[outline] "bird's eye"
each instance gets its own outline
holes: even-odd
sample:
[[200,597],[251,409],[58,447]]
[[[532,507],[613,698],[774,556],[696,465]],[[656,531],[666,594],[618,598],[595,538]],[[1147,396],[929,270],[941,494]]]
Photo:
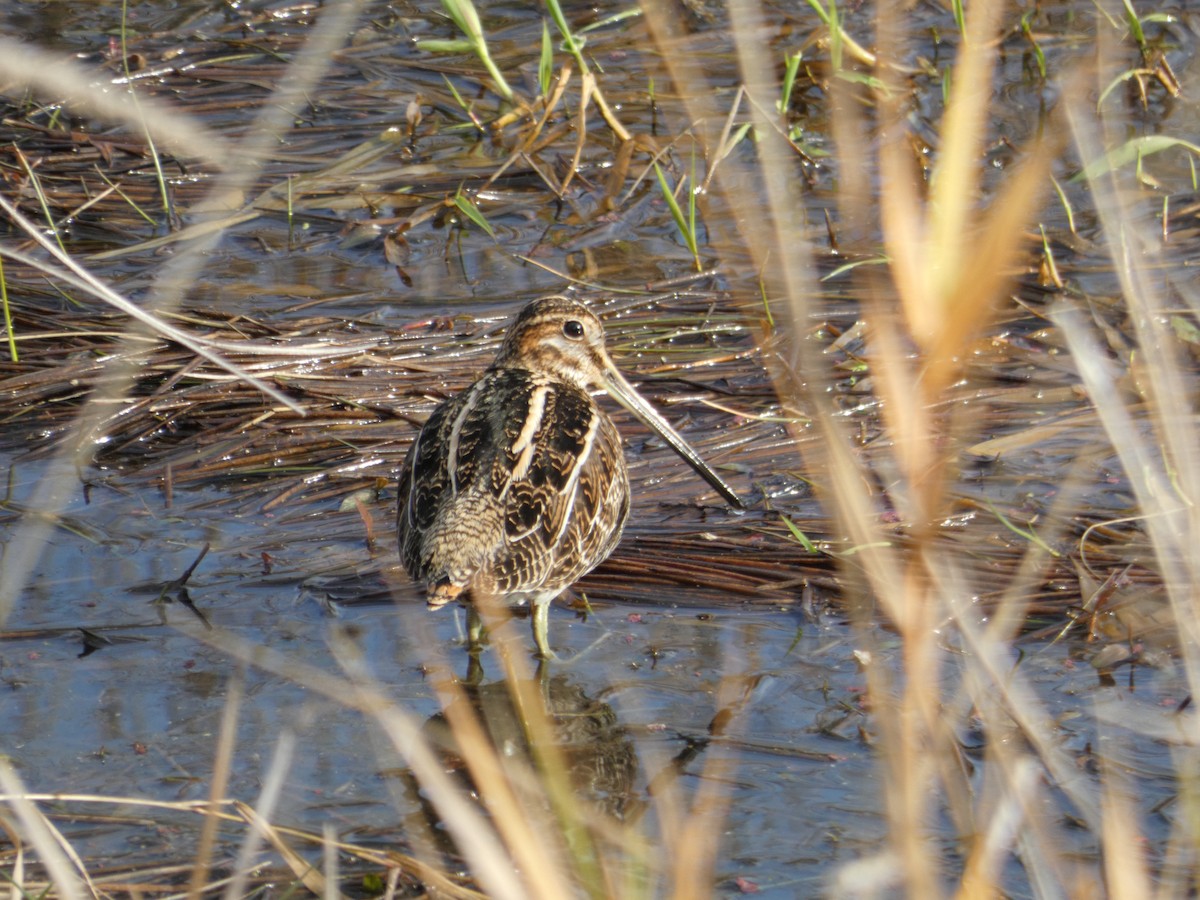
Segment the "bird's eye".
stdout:
[[562,327],[562,331],[565,336],[573,340],[577,340],[583,337],[585,332],[583,324],[577,320],[567,320]]

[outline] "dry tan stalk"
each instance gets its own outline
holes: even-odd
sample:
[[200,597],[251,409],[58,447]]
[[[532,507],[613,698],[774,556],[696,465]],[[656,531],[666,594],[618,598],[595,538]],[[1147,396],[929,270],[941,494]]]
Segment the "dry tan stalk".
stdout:
[[[980,248],[968,246],[975,230],[972,220],[979,193],[982,155],[1001,17],[1005,4],[998,1],[973,5],[966,17],[966,30],[952,70],[950,99],[939,129],[941,143],[931,182],[926,218],[928,224],[918,232],[929,242],[919,251],[916,270],[898,275],[901,297],[910,332],[931,359],[935,360],[944,320],[959,318],[958,308],[970,303],[963,290],[971,256]],[[976,301],[985,312],[992,306],[990,294],[986,293]],[[890,229],[885,228],[885,244],[891,237]]]
[[[500,835],[509,851],[519,862],[533,896],[544,897],[567,896],[567,885],[560,880],[561,869],[561,850],[547,833],[539,828],[529,819],[525,805],[518,796],[512,779],[488,738],[484,727],[454,681],[443,674],[437,684],[450,699],[443,700],[442,706],[474,783],[478,787]],[[546,866],[547,857],[553,862]]]
[[478,882],[490,896],[518,899],[525,896],[524,886],[512,868],[510,857],[495,831],[471,804],[464,799],[423,736],[419,722],[396,706],[385,693],[371,681],[361,661],[350,647],[336,646],[338,662],[349,674],[351,680],[339,679],[315,668],[297,664],[280,654],[264,654],[249,644],[223,635],[222,643],[255,665],[309,683],[311,688],[372,717],[406,761],[438,810],[447,828]]
[[208,806],[199,839],[188,888],[189,900],[198,900],[207,883],[217,832],[220,822],[217,812],[227,789],[233,756],[238,718],[241,706],[243,680],[239,673],[229,682],[221,720],[209,789]]
[[576,137],[576,142],[571,164],[563,180],[561,194],[565,194],[567,188],[575,176],[584,150],[587,133],[587,109],[589,100],[592,96],[601,97],[595,89],[595,77],[590,71],[586,71],[581,74],[581,95],[575,123]]
[[10,889],[8,893],[10,900],[20,900],[29,894],[26,886],[25,859],[24,843],[17,828],[4,813],[0,810],[0,827],[4,832],[12,849],[11,853],[13,860],[11,869],[9,873]]
[[224,900],[238,900],[246,896],[247,885],[254,866],[253,861],[260,851],[262,839],[270,836],[264,824],[269,823],[281,795],[283,785],[295,751],[296,735],[292,730],[285,730],[279,735],[265,775],[256,805],[250,816],[245,811],[250,809],[239,800],[233,800],[232,804],[235,814],[252,825],[241,844],[234,865],[234,876],[224,892]]
[[100,894],[90,879],[85,867],[75,851],[59,831],[36,805],[35,797],[26,791],[21,780],[7,759],[0,759],[0,788],[7,794],[1,799],[9,805],[23,829],[25,840],[36,853],[44,866],[55,889],[64,900],[81,900],[86,893],[99,900]]
[[[23,800],[38,803],[87,803],[122,807],[137,806],[167,811],[186,812],[208,817],[212,814],[225,823],[244,824],[247,818],[235,811],[211,811],[211,804],[206,800],[184,801],[157,801],[141,797],[53,793],[29,793],[21,795],[0,794],[0,802],[12,803]],[[398,869],[447,896],[464,900],[480,900],[482,895],[449,879],[440,868],[394,851],[386,851],[338,841],[336,849],[370,863],[391,869]],[[273,825],[273,829],[277,834],[321,846],[325,843],[324,836],[299,829]],[[152,869],[151,873],[174,875],[190,873],[192,866],[188,865]],[[231,878],[205,884],[205,891],[229,883]],[[238,801],[223,798],[218,805],[232,810]],[[110,877],[95,882],[111,889],[118,889]]]
[[251,807],[240,801],[234,801],[234,807],[252,829],[266,838],[279,854],[297,879],[311,892],[318,897],[342,898],[342,894],[337,890],[335,885],[327,884],[323,873],[297,854],[287,843],[277,829],[266,819],[261,816]]
[[[537,171],[549,188],[560,198],[564,196],[566,184],[557,185],[532,158],[538,146],[550,143],[542,131],[560,102],[572,75],[572,67],[569,59],[562,66],[549,98],[546,98],[542,114],[523,139],[521,143],[497,169],[481,185],[481,190],[493,185],[518,160],[525,159],[528,164]],[[574,166],[568,174],[568,178],[574,173]]]
[[1102,815],[1103,860],[1105,879],[1104,887],[1108,896],[1131,900],[1148,900],[1162,895],[1154,889],[1154,881],[1147,869],[1145,844],[1142,830],[1138,826],[1140,817],[1128,784],[1117,770],[1117,765],[1108,765],[1103,770]]

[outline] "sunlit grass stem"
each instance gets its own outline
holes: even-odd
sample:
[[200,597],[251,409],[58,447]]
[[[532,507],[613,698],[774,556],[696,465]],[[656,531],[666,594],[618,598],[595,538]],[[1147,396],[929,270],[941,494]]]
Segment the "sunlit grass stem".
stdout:
[[48,230],[53,237],[60,251],[65,254],[66,250],[62,238],[61,231],[57,225],[39,177],[23,152],[18,147],[14,147],[14,151],[21,163],[29,184],[38,200],[40,208]]
[[455,25],[465,36],[465,43],[425,40],[420,42],[421,48],[434,52],[457,52],[465,47],[477,57],[487,70],[495,89],[503,99],[511,103],[515,101],[515,93],[500,71],[491,55],[480,17],[471,0],[442,0],[442,6]]
[[11,361],[15,363],[20,361],[18,351],[9,299],[7,279],[4,272],[3,257],[0,255],[0,306],[3,310],[6,337]]
[[[167,225],[169,228],[172,212],[168,184],[153,135],[148,127],[143,127],[149,155],[154,167],[162,201],[162,206]],[[127,46],[128,28],[128,0],[122,0],[121,9],[120,34],[121,62],[126,78],[130,100],[140,116],[141,109],[129,63],[130,58]]]
[[1031,10],[1022,15],[1021,20],[1021,25],[1022,33],[1030,44],[1034,54],[1040,78],[1045,81],[1047,74],[1045,55],[1033,34],[1031,21],[1035,13]]

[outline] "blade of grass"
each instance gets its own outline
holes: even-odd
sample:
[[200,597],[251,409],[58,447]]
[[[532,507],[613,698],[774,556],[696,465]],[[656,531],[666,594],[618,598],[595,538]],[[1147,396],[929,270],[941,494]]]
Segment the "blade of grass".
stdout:
[[455,24],[465,35],[472,51],[484,66],[492,80],[494,87],[503,99],[511,103],[515,101],[515,94],[496,65],[490,53],[480,18],[471,0],[442,0],[442,6]]
[[486,129],[483,123],[474,112],[471,104],[466,101],[448,77],[443,74],[443,80],[455,101],[464,112],[471,122],[474,127],[481,133],[486,133]]
[[781,515],[781,520],[789,530],[793,538],[810,554],[816,554],[819,552],[817,548],[804,532],[788,517]]
[[841,44],[844,50],[848,50],[855,59],[861,63],[870,66],[876,65],[878,61],[876,55],[867,50],[851,38],[841,27],[838,21],[835,8],[832,2],[828,8],[819,0],[808,0],[809,5],[831,32],[836,28],[838,33],[837,39]]
[[243,841],[233,866],[235,874],[223,895],[224,900],[241,900],[248,896],[247,885],[263,841],[270,838],[265,824],[269,822],[280,799],[296,748],[296,733],[289,729],[281,732],[276,741],[274,751],[267,765],[257,801],[253,809],[238,801],[234,801],[234,807],[252,827]]
[[1022,529],[1014,523],[1000,510],[988,500],[987,507],[1001,522],[1009,531],[1034,544],[1048,554],[1054,557],[1058,557],[1062,555],[1047,544],[1031,529]]
[[[327,882],[323,873],[300,855],[291,847],[277,828],[254,809],[236,800],[234,806],[256,833],[260,835],[271,845],[284,861],[296,879],[315,896],[335,900],[342,897],[334,885]],[[233,897],[244,897],[244,894],[231,895],[234,883],[227,889],[226,900],[233,900]]]
[[154,167],[159,188],[165,220],[169,227],[173,217],[173,213],[168,184],[162,165],[162,161],[156,145],[152,131],[146,125],[129,66],[129,54],[127,45],[128,27],[128,0],[122,0],[119,31],[122,68],[126,77],[128,93],[132,104],[143,124],[142,131],[146,138],[149,155]]
[[677,228],[693,258],[697,271],[704,271],[698,248],[695,231],[689,224],[689,219],[685,216],[659,163],[655,161],[653,165],[659,184],[661,193],[668,206]]
[[1156,134],[1136,137],[1124,142],[1102,156],[1089,161],[1081,171],[1070,179],[1072,182],[1091,181],[1109,172],[1133,163],[1138,163],[1146,157],[1172,148],[1182,148],[1194,156],[1200,155],[1200,145],[1186,140],[1168,135]]
[[461,185],[452,200],[454,206],[470,221],[486,232],[490,236],[495,239],[496,233],[473,199],[463,193]]
[[14,363],[19,362],[19,356],[9,300],[7,280],[4,273],[3,258],[0,254],[0,307],[2,307],[5,327],[5,333],[11,359]]
[[1067,197],[1059,181],[1051,174],[1050,180],[1056,195],[1064,211],[1069,229],[1072,234],[1076,234],[1074,211],[1071,203]]
[[543,98],[549,98],[553,77],[553,48],[548,23],[543,19],[542,26],[541,48],[538,71],[540,92]]
[[777,108],[781,115],[786,116],[790,107],[792,93],[803,55],[801,50],[793,54],[785,55],[785,68],[780,99],[777,102]]
[[54,238],[61,253],[66,253],[60,230],[55,223],[53,215],[50,209],[48,200],[42,187],[41,182],[27,158],[18,146],[14,145],[12,149],[20,161],[41,208],[47,227]]
[[214,762],[209,788],[209,809],[202,826],[188,888],[188,897],[192,900],[199,900],[208,880],[217,833],[221,821],[217,814],[229,783],[235,744],[237,724],[242,702],[244,680],[240,668],[228,684],[214,757]]
[[[13,811],[24,832],[24,838],[34,849],[47,873],[57,895],[67,900],[83,900],[86,893],[77,874],[79,870],[73,864],[78,858],[65,842],[58,831],[29,797],[23,784],[7,758],[0,756],[0,787],[6,794],[5,800]],[[90,891],[93,897],[98,897],[93,886]]]

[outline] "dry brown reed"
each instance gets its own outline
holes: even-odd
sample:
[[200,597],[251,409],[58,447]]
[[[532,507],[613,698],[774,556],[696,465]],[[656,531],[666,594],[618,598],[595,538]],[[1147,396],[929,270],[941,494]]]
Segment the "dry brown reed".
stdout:
[[[1004,4],[991,3],[969,9],[926,200],[918,186],[904,124],[907,93],[901,65],[908,34],[889,6],[881,6],[875,28],[881,55],[873,122],[865,123],[856,89],[832,73],[839,166],[851,185],[842,195],[844,222],[869,222],[873,192],[854,188],[853,173],[880,173],[882,238],[890,263],[886,276],[865,277],[859,282],[869,329],[870,359],[891,444],[888,489],[912,539],[900,548],[880,522],[878,500],[862,490],[872,482],[825,398],[822,357],[803,338],[814,281],[795,211],[802,208],[792,154],[764,114],[779,91],[758,50],[764,22],[752,3],[733,9],[744,76],[759,131],[763,172],[748,173],[725,161],[716,181],[740,186],[725,193],[757,273],[765,273],[769,293],[790,299],[793,326],[776,333],[781,346],[775,376],[781,395],[800,395],[825,437],[820,448],[805,447],[810,469],[828,474],[818,485],[851,544],[864,548],[844,574],[849,585],[861,578],[863,638],[869,643],[876,602],[904,639],[903,665],[897,673],[879,665],[870,667],[888,795],[891,845],[877,860],[847,867],[837,883],[861,896],[901,888],[910,896],[940,895],[948,874],[924,827],[945,808],[968,839],[965,870],[956,890],[966,896],[992,895],[1006,853],[1026,853],[1041,891],[1075,888],[1073,867],[1055,855],[1054,825],[1033,813],[1039,768],[1048,767],[1089,827],[1099,827],[1100,812],[1089,796],[1072,787],[1071,766],[1052,745],[1034,697],[1011,671],[1007,643],[1030,614],[1028,589],[1040,578],[1046,555],[1034,545],[989,622],[959,598],[979,595],[966,560],[947,552],[938,524],[947,516],[966,422],[941,410],[946,396],[963,374],[964,361],[1007,293],[1059,138],[1025,152],[1026,162],[979,213],[979,168],[996,35]],[[1002,775],[977,794],[963,777],[963,762],[949,712],[967,700],[994,730],[1016,726],[1034,755],[989,744],[989,765]],[[712,121],[711,89],[673,31],[673,23],[651,13],[656,35],[676,79],[688,85],[694,121]],[[946,652],[946,625],[956,631],[965,651],[956,666]],[[967,681],[965,697],[947,690],[952,666]],[[1000,829],[985,827],[986,818],[1007,809],[1013,818]],[[1036,826],[1038,853],[1015,820]],[[741,186],[756,174],[764,187],[748,195]],[[1079,108],[1082,95],[1068,91],[1063,105]],[[1100,384],[1092,396],[1117,397],[1117,392]],[[1096,358],[1094,349],[1080,346],[1083,358]],[[864,153],[871,145],[880,148],[877,160]],[[1157,348],[1165,343],[1160,334],[1146,343]],[[1078,497],[1068,490],[1067,510]],[[1126,422],[1118,433],[1136,433]]]
[[[879,84],[865,104],[858,84],[831,71],[838,164],[852,185],[842,196],[843,222],[869,223],[875,196],[853,173],[877,173],[886,270],[870,270],[858,282],[868,329],[868,355],[891,449],[886,468],[887,496],[908,526],[906,543],[896,543],[871,486],[880,473],[868,469],[827,398],[822,355],[804,336],[815,281],[806,243],[796,156],[766,115],[779,88],[759,49],[765,21],[754,2],[730,7],[742,70],[759,138],[760,168],[748,172],[724,161],[715,181],[744,233],[726,238],[743,244],[757,273],[771,296],[787,298],[791,322],[773,333],[775,382],[782,396],[797,399],[820,427],[820,446],[804,445],[808,469],[825,474],[817,485],[840,529],[860,551],[840,570],[857,614],[864,646],[873,648],[879,611],[902,637],[902,655],[894,667],[872,650],[868,667],[889,826],[889,841],[877,856],[847,865],[834,878],[834,895],[997,896],[1006,859],[1017,856],[1040,896],[1083,895],[1150,896],[1144,865],[1129,856],[1137,832],[1108,820],[1129,810],[1123,788],[1112,782],[1101,807],[1057,745],[1046,713],[1014,662],[1009,643],[1030,616],[1030,589],[1045,576],[1049,547],[1031,542],[998,607],[987,612],[964,599],[980,596],[965,543],[959,556],[941,538],[941,524],[951,512],[962,447],[973,443],[975,422],[943,409],[975,344],[1009,294],[1063,131],[1062,120],[1040,143],[1023,149],[1022,158],[981,208],[980,174],[995,51],[1006,4],[993,2],[968,7],[926,192],[908,140],[908,74],[901,64],[910,38],[900,10],[882,3],[875,14]],[[1173,534],[1152,539],[1158,555],[1157,574],[1174,587],[1179,642],[1195,648],[1193,553],[1191,467],[1196,445],[1193,414],[1176,402],[1190,393],[1163,312],[1169,303],[1148,291],[1144,248],[1155,242],[1124,227],[1132,214],[1101,194],[1110,246],[1152,363],[1146,373],[1161,449],[1138,445],[1136,428],[1079,314],[1064,305],[1058,319],[1101,418],[1130,471],[1141,472],[1146,513]],[[712,120],[711,88],[676,40],[670,20],[648,12],[675,79],[687,85],[695,121]],[[1069,817],[1095,833],[1112,852],[1108,880],[1079,872],[1060,823]],[[989,733],[983,784],[974,783],[961,747],[956,716],[977,714]],[[1078,147],[1099,147],[1079,84],[1064,76],[1062,103],[1084,134]],[[951,870],[929,829],[940,815],[949,815],[962,841],[962,868]],[[1065,800],[1059,821],[1042,807],[1046,774]],[[1078,476],[1066,483],[1062,508],[1070,513],[1080,501]],[[1181,466],[1169,489],[1160,480]],[[749,179],[758,179],[759,191],[744,191]],[[873,239],[850,231],[842,240]]]

